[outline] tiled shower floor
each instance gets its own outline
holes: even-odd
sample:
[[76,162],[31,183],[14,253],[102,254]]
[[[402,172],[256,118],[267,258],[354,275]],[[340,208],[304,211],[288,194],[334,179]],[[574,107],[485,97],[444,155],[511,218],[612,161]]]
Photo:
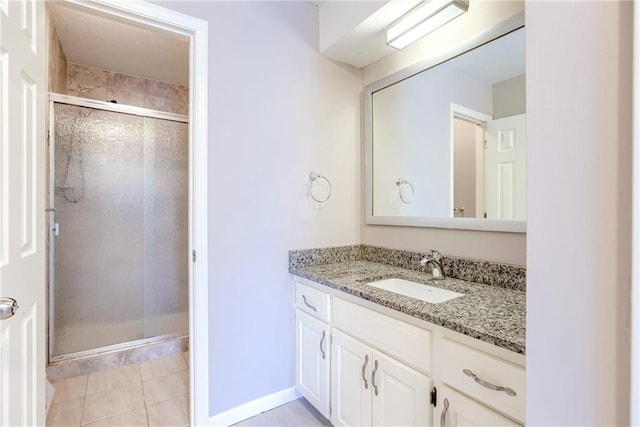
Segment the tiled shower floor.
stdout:
[[47,418],[47,426],[185,426],[189,425],[189,385],[188,352],[185,352],[115,369],[106,370],[52,382],[55,389],[54,399]]

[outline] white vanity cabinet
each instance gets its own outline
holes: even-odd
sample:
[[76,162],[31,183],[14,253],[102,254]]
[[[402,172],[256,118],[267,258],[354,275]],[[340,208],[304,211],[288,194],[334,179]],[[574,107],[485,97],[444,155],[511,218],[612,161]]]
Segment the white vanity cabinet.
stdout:
[[430,425],[432,410],[430,403],[431,380],[427,375],[431,362],[431,331],[417,327],[337,297],[332,298],[332,379],[331,390],[332,412],[331,420],[334,425],[362,426],[411,425]]
[[332,412],[331,421],[334,426],[428,426],[432,417],[432,408],[429,401],[432,384],[431,379],[422,373],[410,368],[394,359],[335,329],[332,333],[332,381],[331,392]]
[[329,341],[330,331],[328,323],[329,319],[329,295],[318,290],[296,282],[296,308],[295,313],[296,335],[296,379],[296,389],[326,418],[330,417],[329,406],[330,354],[330,345]]
[[511,426],[515,427],[520,425],[470,398],[463,395],[446,386],[439,387],[439,399],[438,410],[436,414],[438,427],[483,426]]
[[525,423],[525,360],[524,356],[430,323],[413,319],[406,315],[303,279],[296,279],[296,387],[334,426],[385,426],[390,425],[448,427],[466,425],[518,426]]
[[[525,415],[525,371],[522,367],[491,354],[463,344],[457,341],[444,337],[439,340],[440,365],[438,370],[440,379],[443,383],[501,412],[518,420],[524,421]],[[441,404],[443,399],[438,399]]]

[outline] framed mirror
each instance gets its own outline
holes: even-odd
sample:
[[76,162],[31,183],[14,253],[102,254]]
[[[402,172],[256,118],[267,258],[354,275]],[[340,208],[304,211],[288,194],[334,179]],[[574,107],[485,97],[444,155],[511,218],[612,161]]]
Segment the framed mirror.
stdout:
[[524,20],[521,14],[436,58],[422,63],[368,86],[365,90],[365,130],[366,201],[365,223],[370,224],[416,226],[514,232],[526,232],[526,156],[525,37]]

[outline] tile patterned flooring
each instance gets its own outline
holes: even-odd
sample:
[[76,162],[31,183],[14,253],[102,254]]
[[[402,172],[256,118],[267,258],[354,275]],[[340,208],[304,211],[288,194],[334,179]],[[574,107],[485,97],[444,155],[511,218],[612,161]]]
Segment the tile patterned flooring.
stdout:
[[54,399],[47,418],[47,426],[189,426],[189,389],[188,352],[114,369],[106,370],[52,382],[55,389]]
[[333,425],[326,419],[303,398],[302,398],[261,414],[237,424],[233,427],[279,427],[283,426],[310,427],[330,427]]
[[[54,399],[47,418],[47,426],[123,426],[189,426],[189,400],[188,351],[141,363],[60,380],[52,383],[55,389]],[[240,427],[292,426],[304,427],[331,427],[330,422],[326,419],[303,398],[302,398],[234,425]]]

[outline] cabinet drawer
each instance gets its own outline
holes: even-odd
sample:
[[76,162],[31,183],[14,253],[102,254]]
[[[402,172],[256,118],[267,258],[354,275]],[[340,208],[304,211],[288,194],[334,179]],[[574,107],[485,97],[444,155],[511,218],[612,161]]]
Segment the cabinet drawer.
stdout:
[[329,322],[330,295],[319,290],[296,281],[295,288],[295,299],[296,307],[313,316],[326,322]]
[[[514,418],[520,422],[524,422],[525,410],[525,369],[499,358],[451,340],[445,338],[441,339],[440,359],[440,370],[442,380],[452,387]],[[510,394],[516,393],[514,397],[501,389],[495,390],[493,386],[497,386],[511,389]]]
[[333,306],[333,319],[335,327],[373,346],[394,357],[427,373],[431,372],[431,332],[357,305],[334,297]]

